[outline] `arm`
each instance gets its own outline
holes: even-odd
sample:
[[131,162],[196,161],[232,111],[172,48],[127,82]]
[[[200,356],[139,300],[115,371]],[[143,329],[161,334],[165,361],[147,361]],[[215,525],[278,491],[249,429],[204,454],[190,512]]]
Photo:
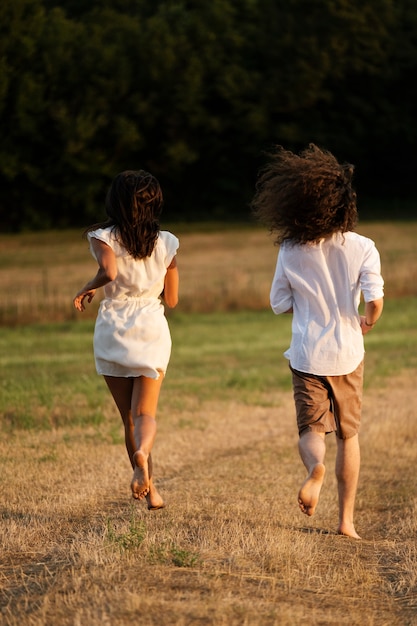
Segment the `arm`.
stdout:
[[368,240],[368,249],[364,259],[360,277],[360,284],[365,303],[364,315],[360,317],[361,330],[363,335],[367,334],[373,327],[381,315],[383,308],[383,288],[384,282],[381,273],[381,266],[379,253],[373,241]]
[[95,295],[96,289],[105,285],[115,279],[117,275],[117,263],[115,255],[112,249],[107,244],[100,240],[93,238],[91,240],[91,246],[99,266],[96,276],[89,281],[84,286],[76,295],[73,301],[75,308],[80,311],[85,311],[84,301],[86,297],[89,304]]
[[284,261],[283,263],[284,250],[280,250],[278,257],[276,268],[270,291],[270,304],[273,311],[276,314],[288,313],[289,314],[293,312],[293,299],[292,290],[284,269]]
[[376,300],[365,303],[365,314],[360,317],[360,322],[363,335],[367,334],[374,326],[378,320],[382,313],[383,307],[383,298],[381,298]]
[[175,255],[167,269],[165,277],[164,285],[163,296],[165,302],[169,308],[173,308],[177,305],[178,301],[179,281],[179,276],[176,257]]

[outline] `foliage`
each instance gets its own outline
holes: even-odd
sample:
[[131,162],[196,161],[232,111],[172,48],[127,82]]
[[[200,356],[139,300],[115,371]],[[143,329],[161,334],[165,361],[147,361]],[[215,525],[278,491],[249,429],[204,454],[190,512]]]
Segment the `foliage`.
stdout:
[[86,3],[79,0],[3,0],[0,10],[0,105],[2,140],[0,147],[0,205],[4,230],[68,226],[90,223],[100,217],[103,196],[110,179],[121,169],[143,166],[159,176],[165,190],[168,219],[190,219],[247,217],[256,172],[262,161],[262,152],[275,142],[297,149],[311,140],[329,148],[341,158],[357,163],[359,188],[366,195],[390,197],[400,203],[413,193],[413,158],[417,137],[414,120],[417,95],[414,77],[417,61],[417,7],[409,0],[353,0],[293,0],[284,3],[273,0],[214,0],[208,4],[187,0],[146,2],[142,0],[93,1]]

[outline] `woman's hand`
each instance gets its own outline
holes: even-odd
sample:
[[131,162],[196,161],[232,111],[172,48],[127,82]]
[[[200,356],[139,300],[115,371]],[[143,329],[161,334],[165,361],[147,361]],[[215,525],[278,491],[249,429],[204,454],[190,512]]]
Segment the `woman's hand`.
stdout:
[[97,289],[90,289],[88,290],[82,290],[74,297],[73,302],[74,306],[77,310],[81,312],[85,310],[84,301],[86,297],[89,304],[93,299]]
[[81,312],[85,310],[84,300],[87,298],[89,304],[94,297],[97,289],[104,286],[115,279],[117,275],[117,263],[115,255],[112,249],[104,242],[95,238],[91,238],[91,246],[93,250],[99,266],[96,276],[84,285],[84,287],[78,292],[73,300],[74,307]]

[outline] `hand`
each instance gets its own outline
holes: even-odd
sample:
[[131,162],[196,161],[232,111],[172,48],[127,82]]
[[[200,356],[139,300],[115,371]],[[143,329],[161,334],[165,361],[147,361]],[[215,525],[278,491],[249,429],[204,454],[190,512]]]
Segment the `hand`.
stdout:
[[73,300],[74,307],[81,312],[85,310],[85,308],[84,301],[86,297],[89,304],[91,302],[95,295],[96,291],[96,289],[91,289],[86,291],[82,290],[79,292],[77,294]]
[[366,317],[364,316],[360,316],[360,324],[362,332],[362,335],[366,335],[368,332],[372,330],[373,326],[374,325],[370,325],[366,324]]

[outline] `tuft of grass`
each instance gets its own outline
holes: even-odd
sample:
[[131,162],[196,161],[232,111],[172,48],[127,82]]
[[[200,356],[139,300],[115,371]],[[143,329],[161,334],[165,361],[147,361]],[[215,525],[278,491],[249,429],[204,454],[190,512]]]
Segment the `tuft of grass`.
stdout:
[[108,543],[117,547],[121,552],[128,550],[139,548],[142,544],[146,536],[146,527],[143,521],[136,518],[133,511],[132,512],[129,522],[128,529],[124,532],[117,530],[113,521],[109,519],[107,521],[107,528],[106,539]]
[[149,563],[154,564],[173,565],[179,568],[191,568],[197,566],[201,561],[201,556],[196,552],[186,548],[180,548],[172,539],[171,541],[164,541],[151,547],[149,551]]

